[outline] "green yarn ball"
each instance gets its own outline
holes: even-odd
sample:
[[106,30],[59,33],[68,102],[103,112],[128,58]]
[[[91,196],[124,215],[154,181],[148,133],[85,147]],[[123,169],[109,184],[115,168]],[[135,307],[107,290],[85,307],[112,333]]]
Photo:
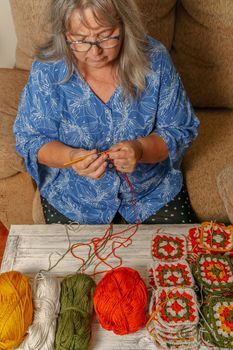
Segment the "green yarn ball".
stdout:
[[55,343],[55,349],[58,350],[84,350],[88,349],[91,335],[91,323],[93,312],[93,296],[95,289],[95,283],[92,278],[87,275],[79,273],[64,279],[61,284],[61,291],[60,302],[61,306],[57,324]]

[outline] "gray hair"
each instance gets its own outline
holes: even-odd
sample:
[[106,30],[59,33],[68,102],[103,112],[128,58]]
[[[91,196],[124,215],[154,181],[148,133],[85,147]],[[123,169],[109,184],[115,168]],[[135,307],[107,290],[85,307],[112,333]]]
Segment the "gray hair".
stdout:
[[[52,27],[51,39],[43,46],[38,49],[37,58],[42,61],[53,61],[61,59],[65,59],[68,68],[67,75],[63,82],[69,80],[74,70],[74,60],[72,52],[67,44],[65,34],[69,29],[69,24],[71,15],[74,10],[78,8],[81,12],[88,7],[94,12],[95,20],[104,25],[103,21],[109,25],[114,27],[120,24],[123,31],[123,40],[118,63],[119,69],[118,71],[121,85],[125,96],[137,97],[143,90],[145,86],[145,74],[149,71],[148,46],[146,39],[146,32],[144,27],[137,7],[134,0],[51,0],[50,16],[50,20]],[[83,16],[82,20],[85,25],[85,19]]]

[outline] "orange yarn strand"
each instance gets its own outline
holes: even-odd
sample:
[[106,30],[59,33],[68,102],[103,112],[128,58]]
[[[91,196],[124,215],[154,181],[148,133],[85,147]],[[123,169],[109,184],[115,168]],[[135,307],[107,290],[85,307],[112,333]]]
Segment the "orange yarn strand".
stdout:
[[[105,257],[101,257],[98,252],[98,247],[95,247],[95,256],[100,260],[98,264],[95,266],[93,276],[108,271],[104,271],[96,272],[97,267],[101,264],[104,263],[104,264],[112,269],[116,269],[122,265],[122,257],[116,254],[116,250],[122,247],[127,247],[132,244],[132,239],[131,239],[137,231],[138,229],[138,224],[137,224],[120,232],[113,234],[110,240],[112,240],[112,244],[110,253],[108,253]],[[118,265],[113,267],[113,266],[108,263],[107,260],[113,255],[118,261]],[[130,229],[134,229],[133,233],[130,236],[126,237],[120,236],[120,234],[124,233],[130,230]],[[119,239],[119,241],[117,240],[115,239]]]
[[[116,269],[122,265],[122,258],[118,255],[116,253],[117,250],[122,247],[128,247],[132,242],[132,238],[137,231],[139,226],[139,222],[136,211],[134,197],[134,188],[126,174],[118,172],[126,181],[131,191],[132,199],[132,205],[135,221],[137,223],[121,231],[114,234],[112,233],[113,227],[111,223],[103,236],[99,238],[95,237],[87,243],[76,243],[71,246],[70,251],[73,256],[74,257],[82,262],[82,264],[79,270],[84,272],[86,267],[91,263],[94,258],[97,260],[97,264],[95,265],[94,270],[92,276],[106,272],[110,269]],[[77,249],[86,246],[90,249],[87,260],[79,256],[75,251]],[[118,265],[112,266],[108,261],[110,257],[115,257],[116,260],[118,260]],[[102,264],[107,266],[108,270],[96,272],[97,268]],[[108,243],[110,244],[110,251],[104,256],[102,252]],[[121,236],[132,229],[134,229],[133,233],[132,233],[127,237]]]
[[[95,237],[87,243],[76,243],[71,246],[70,251],[73,256],[74,257],[82,262],[82,264],[79,270],[84,272],[87,267],[91,264],[92,260],[98,260],[94,267],[92,275],[93,276],[107,272],[110,269],[96,272],[98,267],[103,264],[109,268],[114,269],[122,265],[122,257],[116,254],[116,252],[119,248],[123,247],[125,248],[132,244],[132,238],[138,230],[139,224],[135,224],[119,232],[112,234],[112,225],[109,226],[105,233],[102,237]],[[89,248],[89,253],[87,258],[85,259],[79,256],[75,251],[80,248],[86,246]],[[107,261],[114,256],[118,260],[118,264],[113,266]],[[133,229],[133,231],[130,235],[125,237],[124,234]],[[104,254],[103,251],[108,250],[108,253]]]
[[108,330],[111,330],[115,333],[121,335],[127,334],[135,332],[146,325],[147,318],[146,318],[147,292],[146,286],[143,280],[137,271],[128,267],[121,267],[114,270],[107,272],[101,281],[97,285],[94,296],[94,308],[100,323],[102,327]]
[[18,272],[12,271],[0,274],[0,349],[2,350],[13,349],[22,342],[29,326],[31,325],[33,313],[32,294],[31,289],[27,277]]

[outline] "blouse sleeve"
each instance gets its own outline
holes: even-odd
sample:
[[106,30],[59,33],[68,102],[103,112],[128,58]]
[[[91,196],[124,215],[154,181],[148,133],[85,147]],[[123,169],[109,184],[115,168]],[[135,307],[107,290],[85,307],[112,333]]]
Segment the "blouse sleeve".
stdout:
[[58,139],[59,116],[57,108],[56,84],[52,80],[52,74],[49,66],[50,65],[38,62],[34,62],[30,73],[28,81],[21,95],[18,111],[13,129],[16,137],[16,150],[24,159],[27,170],[37,183],[39,185],[41,185],[43,175],[46,170],[52,177],[56,175],[59,169],[50,169],[43,165],[38,164],[37,159],[37,153],[42,146],[47,143]]
[[170,162],[173,168],[179,168],[184,154],[190,145],[192,141],[197,135],[199,125],[199,121],[194,112],[188,97],[187,96],[180,78],[172,62],[169,54],[165,48],[163,48],[161,56],[161,64],[160,68],[161,70],[160,81],[159,100],[157,114],[157,123],[155,132],[162,137],[168,146]]

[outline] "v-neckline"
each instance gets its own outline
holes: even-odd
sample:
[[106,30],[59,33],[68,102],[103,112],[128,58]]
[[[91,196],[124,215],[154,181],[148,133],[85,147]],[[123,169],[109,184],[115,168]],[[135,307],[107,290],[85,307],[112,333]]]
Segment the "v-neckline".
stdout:
[[112,94],[106,102],[103,101],[95,92],[87,82],[82,76],[78,70],[76,68],[75,71],[76,75],[81,83],[88,88],[92,95],[94,95],[96,99],[102,103],[102,104],[106,106],[109,105],[109,104],[114,97],[116,93],[117,93],[120,88],[120,84],[117,85]]

